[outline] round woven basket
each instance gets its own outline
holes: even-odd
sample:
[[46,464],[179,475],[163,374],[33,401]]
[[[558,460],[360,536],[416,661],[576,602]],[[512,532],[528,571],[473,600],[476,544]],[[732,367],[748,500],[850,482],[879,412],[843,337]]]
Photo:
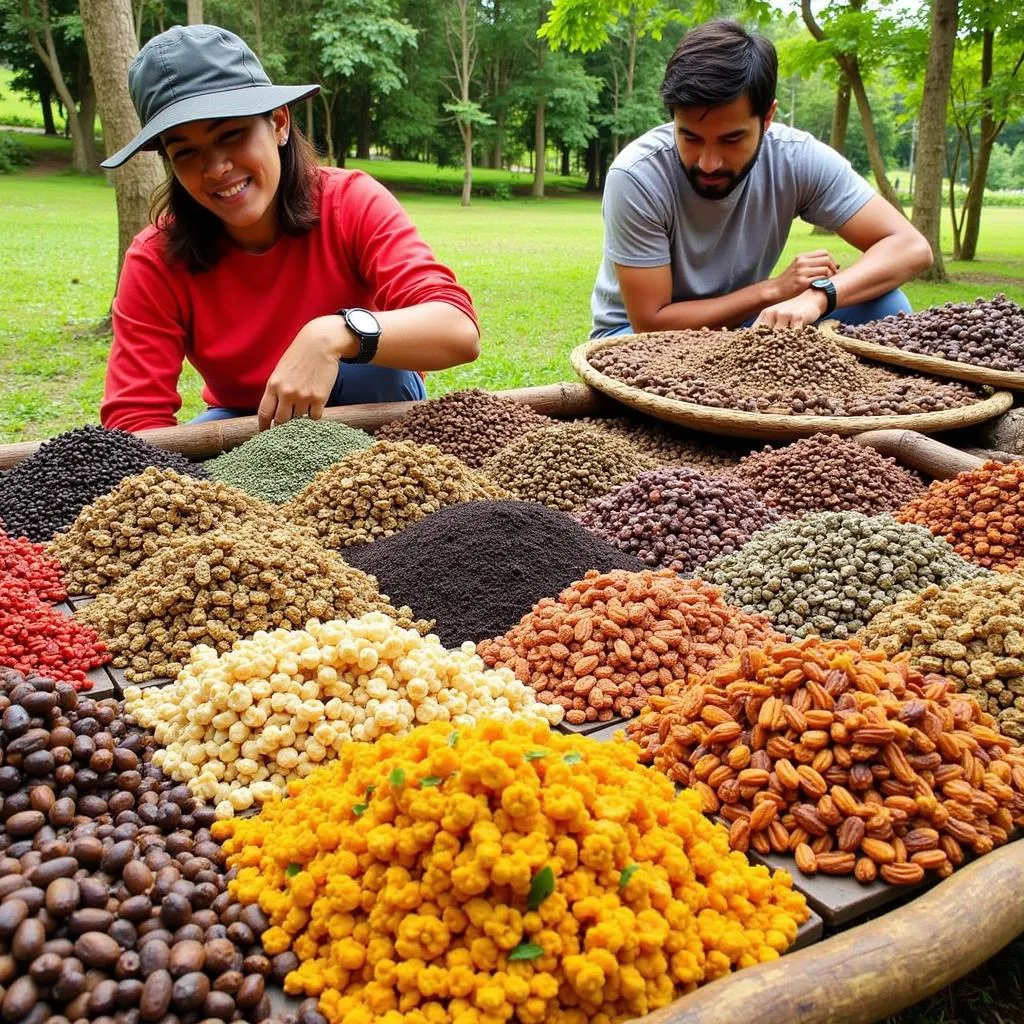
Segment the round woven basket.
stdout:
[[946,377],[972,383],[984,384],[1016,390],[1024,390],[1024,373],[999,370],[977,365],[906,351],[896,347],[872,343],[846,336],[827,323],[820,326],[819,330],[842,348],[863,359],[885,363],[938,376]]
[[765,414],[704,406],[659,396],[625,384],[596,370],[588,361],[594,353],[633,341],[638,335],[620,335],[611,338],[597,339],[578,346],[571,352],[570,361],[575,372],[589,385],[625,405],[668,422],[719,435],[769,440],[792,440],[822,432],[849,435],[878,429],[907,429],[926,434],[956,429],[977,424],[996,417],[1012,407],[1014,395],[1004,390],[968,406],[936,412],[883,416],[820,416]]

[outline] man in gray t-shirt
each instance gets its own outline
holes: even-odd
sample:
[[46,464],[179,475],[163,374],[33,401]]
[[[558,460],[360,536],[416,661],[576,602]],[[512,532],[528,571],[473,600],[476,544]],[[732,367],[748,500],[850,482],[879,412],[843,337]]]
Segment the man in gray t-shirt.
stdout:
[[[930,245],[901,214],[876,194],[841,155],[806,133],[774,123],[777,60],[773,44],[730,21],[702,25],[685,36],[668,64],[661,94],[674,119],[646,133],[623,149],[608,171],[603,200],[605,228],[604,255],[592,297],[593,338],[626,332],[736,326],[753,322],[775,326],[800,326],[827,316],[856,324],[910,308],[899,286],[932,263]],[[796,216],[834,231],[864,255],[842,270],[824,248],[801,255],[778,276],[770,278]]]

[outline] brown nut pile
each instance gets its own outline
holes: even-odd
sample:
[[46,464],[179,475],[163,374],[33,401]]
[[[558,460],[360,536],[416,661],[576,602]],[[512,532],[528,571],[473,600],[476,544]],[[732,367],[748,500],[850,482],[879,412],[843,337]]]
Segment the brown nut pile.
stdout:
[[719,408],[783,415],[870,416],[931,412],[958,408],[978,401],[978,393],[966,385],[918,375],[903,374],[858,360],[812,327],[781,329],[762,327],[730,331],[706,329],[648,334],[596,353],[589,358],[595,369],[636,388],[679,401]]
[[684,580],[670,570],[631,572],[615,570],[603,574],[593,571],[561,592],[557,599],[544,598],[505,635],[476,645],[487,665],[513,668],[518,678],[533,687],[541,703],[557,703],[566,710],[565,720],[571,724],[612,720],[616,715],[627,718],[644,710],[652,695],[657,695],[674,680],[685,680],[690,672],[702,672],[721,663],[746,646],[776,635],[763,617],[748,615],[724,603],[718,590],[699,581]]
[[1000,293],[990,299],[978,298],[973,302],[947,303],[910,314],[900,313],[861,325],[840,325],[841,333],[863,341],[889,346],[910,352],[1006,371],[1024,371],[1024,308]]
[[956,687],[972,694],[983,710],[995,717],[999,731],[1019,742],[1024,742],[1024,577],[1017,572],[987,576],[945,587],[931,586],[917,594],[905,596],[878,614],[857,636],[869,645],[879,647],[891,657],[907,651],[913,664],[923,671],[946,675]]
[[778,513],[768,508],[746,484],[727,475],[707,476],[689,467],[670,467],[643,473],[606,496],[595,499],[575,514],[581,523],[598,536],[637,557],[648,566],[669,568],[686,575],[716,556],[733,553],[748,541],[754,533],[780,520]]
[[[76,618],[92,626],[106,640],[115,666],[125,668],[127,679],[139,683],[156,677],[177,676],[194,646],[205,643],[221,653],[230,650],[235,641],[262,630],[303,628],[309,619],[353,618],[369,611],[382,611],[405,626],[412,625],[410,609],[395,610],[377,590],[375,579],[347,565],[339,556],[298,531],[282,528],[270,530],[243,527],[236,530],[218,530],[195,537],[183,538],[145,561],[141,567],[95,601],[77,611]],[[429,623],[415,624],[425,632]]]
[[530,431],[555,424],[554,420],[533,410],[529,405],[478,389],[469,389],[454,392],[416,405],[401,419],[385,424],[373,433],[376,440],[407,440],[423,445],[433,445],[445,452],[455,456],[470,467],[480,467],[484,461],[505,445]]
[[45,1022],[170,1020],[191,1024],[205,1019],[261,1021],[271,1016],[266,984],[282,978],[298,964],[293,954],[271,959],[258,946],[268,922],[258,907],[240,908],[227,891],[221,846],[211,838],[213,810],[197,807],[185,786],[175,786],[150,764],[154,740],[123,716],[121,704],[79,699],[69,686],[0,670],[0,990],[3,1021]]
[[901,521],[925,526],[935,535],[944,537],[962,557],[985,567],[1000,569],[1014,568],[1024,562],[1024,460],[1006,463],[990,460],[977,469],[959,474],[953,479],[933,482],[925,493],[905,505],[895,516]]
[[1014,825],[1024,822],[1024,750],[996,731],[994,722],[970,696],[956,695],[947,678],[919,673],[905,659],[889,662],[883,651],[864,649],[858,641],[824,641],[814,636],[797,644],[770,643],[746,650],[702,679],[651,700],[650,709],[629,726],[629,736],[641,745],[644,760],[701,795],[706,812],[719,814],[729,822],[733,849],[794,853],[800,872],[855,876],[862,883],[881,878],[893,884],[917,884],[930,871],[946,878],[968,853],[982,854],[1005,842]]
[[410,441],[379,441],[369,448],[352,454],[322,472],[290,502],[281,507],[284,516],[298,525],[313,530],[327,547],[340,548],[367,543],[389,536],[439,510],[463,502],[509,496],[477,471],[433,445],[419,445]]
[[278,521],[273,506],[253,498],[242,491],[222,483],[182,475],[173,470],[152,468],[122,481],[115,489],[84,508],[67,531],[56,536],[46,549],[49,555],[60,560],[70,594],[99,594],[125,577],[175,537],[199,534],[237,522],[252,520],[272,524]]
[[640,452],[627,440],[585,423],[567,423],[534,431],[511,443],[484,463],[483,472],[518,499],[538,502],[560,511],[572,511],[593,498],[606,494],[643,471],[657,468],[654,458]]
[[919,476],[869,447],[833,434],[816,434],[780,448],[767,446],[741,460],[731,472],[757,493],[766,504],[794,516],[816,511],[854,511],[870,516],[894,511],[922,493],[926,486]]

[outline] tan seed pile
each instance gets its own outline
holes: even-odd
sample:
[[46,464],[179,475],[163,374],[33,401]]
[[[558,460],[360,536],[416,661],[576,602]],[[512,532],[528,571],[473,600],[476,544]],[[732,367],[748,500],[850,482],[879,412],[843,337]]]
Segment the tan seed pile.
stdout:
[[585,417],[575,421],[598,427],[626,440],[641,452],[654,458],[660,466],[687,465],[706,473],[724,470],[736,465],[749,451],[749,444],[711,441],[704,435],[699,435],[660,421],[645,417],[621,416],[617,417]]
[[199,535],[207,531],[247,521],[262,522],[267,525],[281,522],[273,507],[223,483],[186,476],[169,469],[149,468],[140,474],[126,478],[114,490],[83,508],[67,532],[58,534],[46,548],[49,555],[60,560],[69,594],[98,594],[112,587],[176,537]]
[[560,511],[571,511],[592,499],[606,494],[643,471],[658,468],[654,458],[637,450],[629,441],[587,423],[566,423],[534,431],[511,443],[484,463],[483,470],[490,478],[521,500],[538,502]]
[[[174,676],[183,668],[193,647],[204,643],[220,653],[230,650],[235,641],[266,629],[303,629],[309,619],[355,618],[368,611],[382,611],[404,626],[412,625],[410,609],[395,610],[379,592],[374,578],[350,567],[336,554],[300,532],[286,528],[266,529],[249,525],[231,530],[219,529],[194,537],[182,538],[151,557],[115,587],[75,614],[78,619],[93,627],[106,640],[117,667],[125,668],[128,679],[139,683],[155,677]],[[415,623],[425,632],[428,623]]]
[[419,445],[410,441],[379,441],[366,450],[354,453],[322,472],[290,502],[282,507],[282,514],[291,521],[314,531],[328,547],[340,548],[367,543],[389,536],[439,510],[463,502],[508,497],[507,493],[477,471],[469,468],[457,458],[431,445]]

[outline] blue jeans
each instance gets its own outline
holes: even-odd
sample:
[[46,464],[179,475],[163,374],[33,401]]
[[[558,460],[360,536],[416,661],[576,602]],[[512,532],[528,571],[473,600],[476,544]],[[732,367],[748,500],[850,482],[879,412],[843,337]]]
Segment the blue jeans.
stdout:
[[[330,406],[421,400],[427,397],[424,381],[416,371],[398,370],[371,364],[340,364],[336,381],[326,404]],[[238,409],[219,407],[211,407],[189,422],[201,423],[256,414],[256,409]]]
[[[862,324],[893,315],[901,311],[908,313],[912,312],[912,308],[905,294],[899,289],[895,289],[874,299],[850,306],[837,309],[827,318],[836,320],[849,324]],[[633,329],[629,323],[617,327],[602,329],[592,335],[592,339],[603,338],[634,333]],[[750,327],[756,319],[756,315],[744,322],[742,327]]]

